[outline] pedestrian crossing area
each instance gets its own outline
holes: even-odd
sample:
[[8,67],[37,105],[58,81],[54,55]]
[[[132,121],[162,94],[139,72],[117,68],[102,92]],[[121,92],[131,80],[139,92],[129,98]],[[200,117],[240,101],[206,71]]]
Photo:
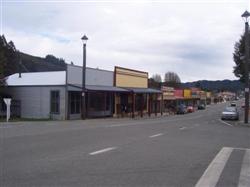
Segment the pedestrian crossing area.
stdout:
[[220,187],[229,186],[246,187],[250,187],[250,149],[241,148],[223,147],[209,165],[197,183],[195,187]]

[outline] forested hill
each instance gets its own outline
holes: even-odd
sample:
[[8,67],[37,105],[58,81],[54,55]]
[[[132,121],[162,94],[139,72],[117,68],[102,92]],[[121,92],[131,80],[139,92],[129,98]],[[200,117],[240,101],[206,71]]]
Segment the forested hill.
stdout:
[[220,80],[214,81],[204,80],[200,80],[202,81],[198,81],[192,82],[182,83],[182,87],[185,88],[196,87],[200,88],[204,90],[215,91],[229,91],[236,92],[240,90],[243,90],[244,86],[245,85],[238,80]]
[[65,59],[54,57],[56,56],[51,55],[47,55],[47,56],[43,58],[34,56],[20,52],[15,48],[14,42],[10,41],[8,43],[6,39],[3,34],[2,37],[0,34],[0,78],[2,78],[12,74],[15,73],[19,72],[19,70],[22,72],[29,72],[50,71],[56,71],[65,70],[66,68],[66,64],[64,60]]

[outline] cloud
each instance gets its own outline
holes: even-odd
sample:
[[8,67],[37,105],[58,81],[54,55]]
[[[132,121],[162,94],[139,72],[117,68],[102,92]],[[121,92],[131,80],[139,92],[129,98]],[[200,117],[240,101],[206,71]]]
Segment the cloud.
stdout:
[[151,74],[159,73],[163,76],[166,71],[174,71],[179,74],[182,81],[189,81],[201,79],[234,79],[232,72],[234,64],[232,57],[234,43],[238,40],[244,29],[244,24],[241,20],[240,16],[245,9],[250,5],[244,1],[231,1],[227,3],[220,3],[204,1],[200,3],[192,1],[186,1],[186,3],[174,2],[165,3],[161,2],[155,3],[153,1],[149,3],[76,3],[12,3],[4,2],[3,11],[3,31],[7,38],[14,41],[18,49],[27,53],[39,56],[44,56],[47,54],[53,54],[64,59],[68,62],[72,61],[78,65],[82,65],[82,44],[80,39],[83,34],[87,34],[89,38],[87,46],[87,64],[91,67],[97,67],[112,70],[115,65],[123,66],[140,70],[147,71]]

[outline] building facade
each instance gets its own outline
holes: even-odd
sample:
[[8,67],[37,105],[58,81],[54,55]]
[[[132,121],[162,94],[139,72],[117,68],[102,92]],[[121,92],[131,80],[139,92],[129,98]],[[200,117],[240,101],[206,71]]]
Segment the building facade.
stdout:
[[[82,114],[82,66],[67,65],[66,71],[48,72],[22,73],[20,78],[18,73],[7,77],[7,82],[8,86],[3,88],[3,93],[12,98],[13,102],[17,102],[20,103],[20,117],[25,118],[36,118],[57,119],[61,120],[70,119],[80,119]],[[140,114],[142,117],[144,113],[149,113],[152,103],[150,103],[154,94],[161,94],[161,91],[147,88],[148,80],[148,73],[122,68],[115,67],[115,71],[110,71],[90,68],[86,68],[86,84],[85,89],[86,117],[89,118],[103,117],[122,116],[129,116],[133,117]]]

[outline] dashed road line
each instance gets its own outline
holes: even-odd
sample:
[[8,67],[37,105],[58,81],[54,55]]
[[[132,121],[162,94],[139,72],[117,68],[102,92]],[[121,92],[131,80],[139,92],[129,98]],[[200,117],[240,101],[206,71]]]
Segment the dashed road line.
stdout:
[[164,133],[160,133],[158,134],[157,134],[149,136],[150,138],[154,138],[160,136],[164,135],[162,134]]
[[116,147],[110,147],[100,150],[90,153],[88,154],[91,155],[93,155],[91,156],[95,155],[107,152],[118,148]]
[[233,148],[223,147],[219,153],[216,156],[205,171],[201,178],[200,179],[195,186],[196,187],[215,187],[217,183],[229,157],[233,150]]
[[187,129],[187,127],[180,127],[179,130],[183,130]]

